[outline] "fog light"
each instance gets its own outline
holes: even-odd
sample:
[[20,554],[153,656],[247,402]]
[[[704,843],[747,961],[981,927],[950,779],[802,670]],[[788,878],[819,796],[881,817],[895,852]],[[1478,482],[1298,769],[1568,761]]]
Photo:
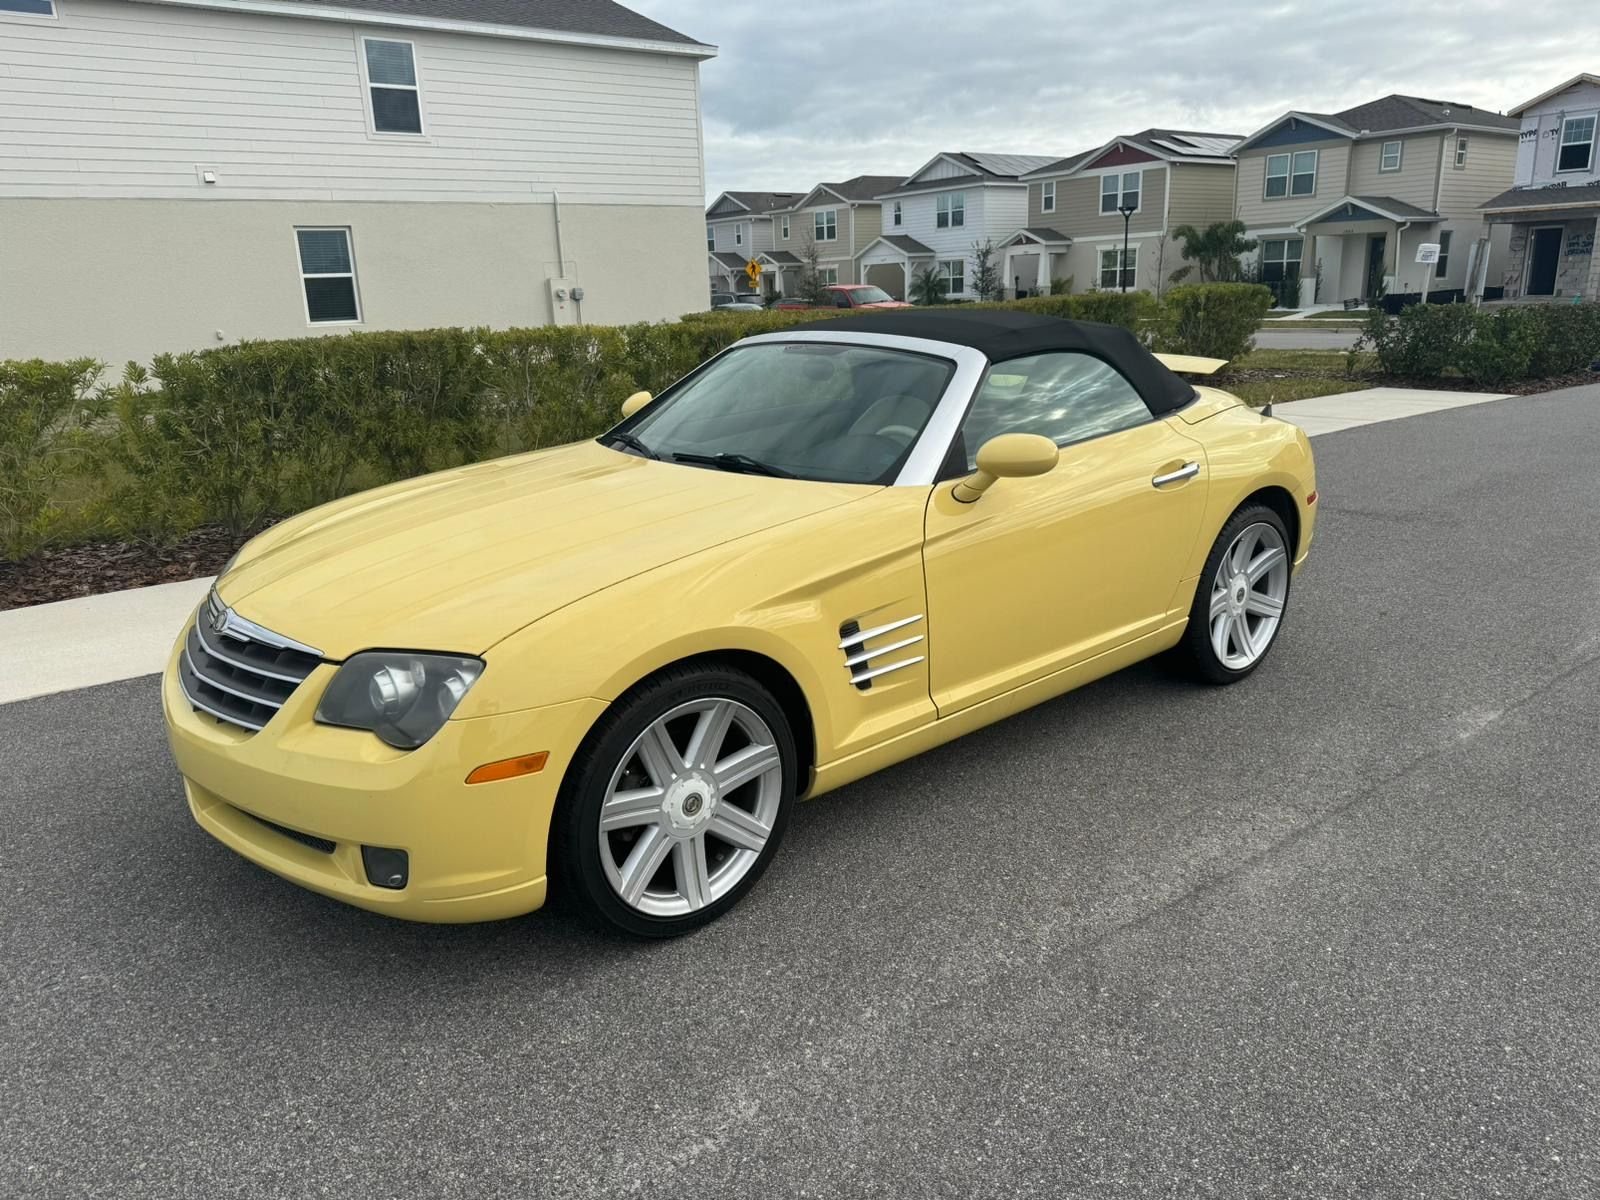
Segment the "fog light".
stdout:
[[404,889],[407,885],[409,868],[408,853],[404,850],[368,846],[362,845],[362,856],[366,875],[371,884],[378,887],[395,890]]

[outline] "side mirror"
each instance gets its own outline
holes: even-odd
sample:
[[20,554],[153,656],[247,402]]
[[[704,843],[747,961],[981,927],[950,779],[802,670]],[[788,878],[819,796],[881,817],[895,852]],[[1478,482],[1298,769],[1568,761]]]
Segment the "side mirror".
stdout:
[[621,407],[621,414],[624,419],[629,418],[652,401],[653,397],[651,392],[641,390],[632,394],[625,399]]
[[980,446],[977,456],[977,469],[974,474],[956,483],[953,490],[954,498],[963,503],[975,503],[999,478],[1036,476],[1047,473],[1056,466],[1059,458],[1059,449],[1053,441],[1040,435],[1015,433],[996,436]]

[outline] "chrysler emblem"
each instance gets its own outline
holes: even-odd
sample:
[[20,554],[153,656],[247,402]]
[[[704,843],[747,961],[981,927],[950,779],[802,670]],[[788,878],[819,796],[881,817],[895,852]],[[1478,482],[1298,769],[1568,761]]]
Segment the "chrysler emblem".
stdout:
[[225,607],[211,606],[209,623],[212,631],[220,636],[226,631],[231,611]]

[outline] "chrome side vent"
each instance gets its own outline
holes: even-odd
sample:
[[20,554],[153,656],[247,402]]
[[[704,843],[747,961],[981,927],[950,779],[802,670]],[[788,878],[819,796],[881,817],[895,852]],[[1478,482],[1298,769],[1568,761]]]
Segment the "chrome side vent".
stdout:
[[[845,653],[844,663],[854,685],[861,691],[869,690],[873,679],[925,661],[923,655],[907,656],[903,651],[924,641],[924,635],[911,628],[923,620],[923,614],[864,629],[853,619],[841,624],[839,649]],[[868,641],[879,641],[892,634],[902,635],[874,646],[867,646]]]

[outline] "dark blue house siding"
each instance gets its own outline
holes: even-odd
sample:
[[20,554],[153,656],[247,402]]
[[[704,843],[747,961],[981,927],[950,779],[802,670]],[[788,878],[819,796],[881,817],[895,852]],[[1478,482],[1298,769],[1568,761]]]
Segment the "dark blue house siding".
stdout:
[[1290,118],[1285,120],[1251,145],[1250,149],[1303,144],[1334,140],[1345,140],[1345,136],[1312,124]]

